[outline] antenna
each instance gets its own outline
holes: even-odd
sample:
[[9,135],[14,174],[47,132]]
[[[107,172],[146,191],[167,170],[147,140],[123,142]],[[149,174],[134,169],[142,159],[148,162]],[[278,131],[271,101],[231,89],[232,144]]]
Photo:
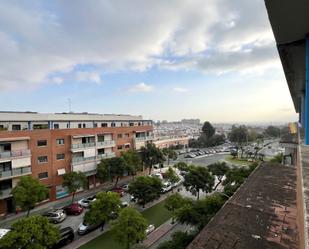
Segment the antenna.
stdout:
[[69,113],[71,113],[71,100],[72,99],[68,98],[69,109]]

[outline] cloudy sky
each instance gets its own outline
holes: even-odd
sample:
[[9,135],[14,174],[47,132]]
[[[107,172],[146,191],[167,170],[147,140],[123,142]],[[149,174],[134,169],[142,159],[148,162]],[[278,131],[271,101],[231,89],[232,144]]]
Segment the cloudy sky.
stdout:
[[145,118],[175,120],[183,118],[198,118],[215,122],[272,122],[297,120],[278,56],[263,0],[128,0],[107,0],[25,1],[3,0],[0,5],[0,110],[51,112],[69,111],[68,99],[71,99],[72,111],[79,112],[119,113],[142,114]]

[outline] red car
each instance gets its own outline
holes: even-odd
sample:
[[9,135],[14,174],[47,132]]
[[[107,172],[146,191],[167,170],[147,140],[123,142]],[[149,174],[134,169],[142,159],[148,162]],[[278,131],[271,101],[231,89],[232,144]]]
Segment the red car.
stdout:
[[111,191],[119,194],[121,197],[124,196],[124,190],[121,188],[113,188]]
[[78,215],[82,213],[83,212],[83,208],[77,203],[73,203],[63,208],[65,211],[67,215]]

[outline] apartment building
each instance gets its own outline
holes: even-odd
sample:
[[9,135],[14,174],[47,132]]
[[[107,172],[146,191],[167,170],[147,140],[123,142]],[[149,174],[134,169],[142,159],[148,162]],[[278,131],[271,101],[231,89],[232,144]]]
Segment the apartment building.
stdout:
[[153,141],[153,128],[151,120],[143,120],[142,116],[104,114],[72,113],[41,114],[33,112],[0,112],[0,215],[16,211],[12,197],[11,191],[23,175],[31,175],[39,180],[49,188],[49,197],[47,201],[52,201],[67,196],[68,192],[62,185],[62,175],[71,171],[80,171],[85,173],[88,178],[88,189],[93,188],[101,184],[96,179],[96,171],[97,165],[102,158],[109,158],[120,155],[121,151],[132,148],[139,149],[148,141]]

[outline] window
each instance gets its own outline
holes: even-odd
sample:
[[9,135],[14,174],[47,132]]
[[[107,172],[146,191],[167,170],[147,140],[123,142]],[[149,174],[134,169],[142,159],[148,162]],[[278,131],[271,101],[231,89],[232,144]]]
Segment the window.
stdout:
[[59,124],[54,124],[54,129],[59,129]]
[[117,138],[120,139],[124,136],[121,134],[117,134]]
[[117,148],[118,150],[122,150],[123,148],[123,146],[122,145],[118,145]]
[[21,130],[21,125],[17,124],[13,125],[15,124],[12,125],[12,130]]
[[58,145],[63,145],[65,142],[65,140],[63,139],[56,139],[57,146]]
[[39,156],[38,159],[38,163],[41,163],[39,164],[43,163],[47,163],[48,161],[48,157],[46,156]]
[[125,133],[124,137],[127,138],[131,137],[130,136],[130,134],[129,133]]
[[61,153],[62,154],[57,154],[56,157],[57,160],[64,160],[65,158],[65,154]]
[[134,126],[134,123],[130,122],[129,125],[130,126]]
[[95,123],[93,124],[94,128],[97,128],[97,123]]
[[125,144],[124,148],[125,147],[126,148],[130,148],[130,144]]
[[106,123],[101,123],[101,127],[108,127],[108,124]]
[[113,123],[111,123],[111,127],[116,127],[116,125],[113,121]]
[[83,127],[84,128],[86,128],[86,124],[84,122]]
[[38,174],[39,179],[44,179],[48,178],[48,172],[43,172]]
[[47,146],[47,140],[38,140],[37,142],[37,146],[41,147],[46,146]]
[[78,124],[78,128],[82,128],[82,124]]
[[34,124],[33,127],[33,129],[48,129],[48,124]]
[[67,128],[70,128],[70,123],[67,123]]

